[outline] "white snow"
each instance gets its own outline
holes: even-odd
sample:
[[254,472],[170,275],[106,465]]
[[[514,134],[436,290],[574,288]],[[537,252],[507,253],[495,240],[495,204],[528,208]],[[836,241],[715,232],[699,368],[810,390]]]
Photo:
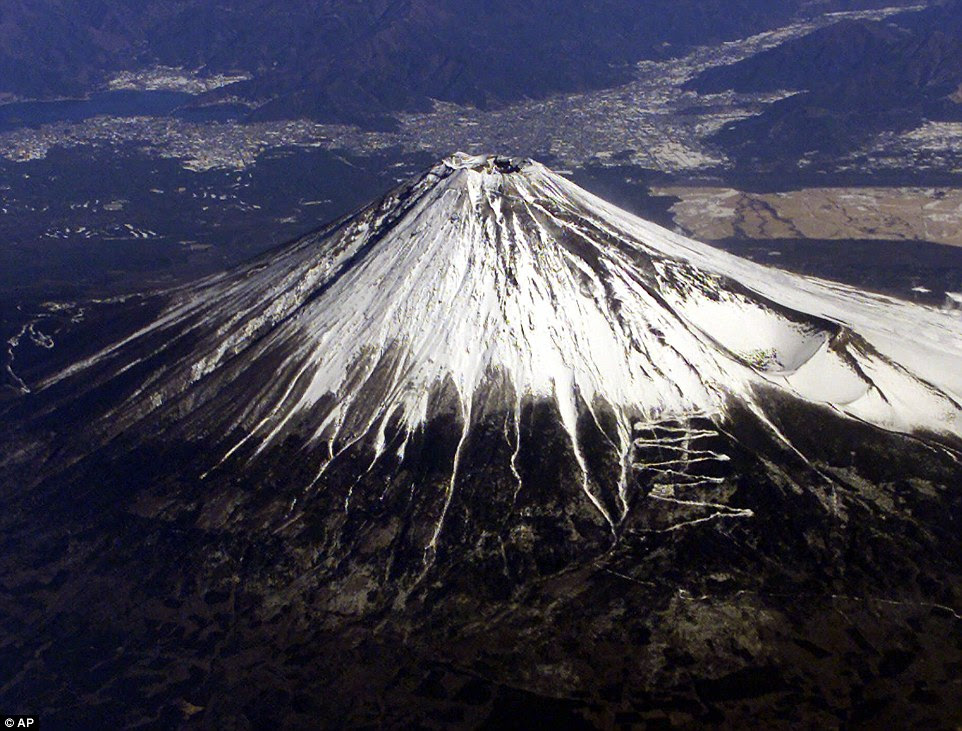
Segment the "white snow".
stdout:
[[[307,238],[239,272],[215,276],[183,291],[159,322],[131,339],[184,324],[203,343],[138,392],[141,402],[163,403],[198,381],[215,377],[237,356],[280,355],[273,377],[286,386],[244,412],[243,428],[251,439],[261,448],[279,438],[294,418],[305,417],[332,450],[368,437],[380,452],[387,422],[396,415],[409,433],[434,414],[430,394],[446,381],[454,387],[466,425],[493,408],[518,416],[522,397],[554,399],[578,460],[582,460],[574,423],[583,409],[613,411],[626,466],[633,421],[696,413],[719,413],[732,398],[753,402],[758,384],[768,384],[889,430],[925,429],[962,435],[962,325],[953,314],[766,267],[698,243],[619,210],[532,161],[517,168],[498,158],[457,154],[324,236]],[[586,496],[613,522],[594,494],[585,469]],[[119,356],[121,344],[86,362]]]

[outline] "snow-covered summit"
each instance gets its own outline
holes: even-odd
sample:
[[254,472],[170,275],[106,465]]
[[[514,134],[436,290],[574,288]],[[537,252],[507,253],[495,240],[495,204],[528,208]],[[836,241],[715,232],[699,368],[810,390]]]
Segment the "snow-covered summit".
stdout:
[[962,326],[950,314],[757,265],[677,235],[612,206],[534,161],[457,153],[354,216],[245,267],[185,289],[158,322],[63,375],[112,359],[120,369],[139,343],[152,343],[152,359],[170,355],[136,394],[137,416],[174,401],[189,388],[210,395],[241,375],[263,380],[256,398],[210,416],[224,434],[242,432],[225,457],[245,443],[263,449],[293,429],[329,444],[369,440],[378,454],[386,448],[388,430],[410,433],[439,413],[454,411],[465,432],[485,414],[517,415],[527,399],[552,401],[578,453],[576,422],[585,415],[615,426],[610,436],[626,453],[633,423],[674,415],[721,414],[736,400],[762,416],[758,387],[770,387],[892,431],[926,430],[962,435]]
[[515,158],[498,155],[473,155],[461,152],[457,152],[443,159],[442,164],[454,170],[467,169],[490,174],[510,174],[523,173],[527,168],[543,169],[543,166],[528,158]]

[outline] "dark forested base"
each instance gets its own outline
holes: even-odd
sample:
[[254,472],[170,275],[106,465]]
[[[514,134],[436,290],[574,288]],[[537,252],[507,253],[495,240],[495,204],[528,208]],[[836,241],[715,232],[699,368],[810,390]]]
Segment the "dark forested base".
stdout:
[[[457,418],[430,421],[400,461],[383,458],[357,480],[373,455],[363,447],[341,453],[313,493],[302,487],[317,471],[323,449],[289,439],[240,469],[220,469],[201,481],[196,476],[209,459],[202,443],[121,442],[4,499],[0,545],[0,696],[9,710],[37,713],[55,728],[195,724],[211,728],[484,726],[639,727],[809,728],[950,727],[961,719],[962,623],[959,617],[959,464],[939,443],[887,433],[769,393],[767,417],[791,447],[759,419],[733,406],[725,420],[694,419],[680,426],[707,434],[705,445],[730,460],[691,471],[693,491],[671,502],[653,469],[636,470],[629,486],[628,514],[612,531],[584,493],[567,436],[550,402],[531,402],[523,410],[516,477],[509,468],[514,436],[504,414],[492,413],[470,431],[436,546],[426,551],[443,510],[461,428]],[[585,449],[603,472],[605,438],[581,423]],[[635,460],[657,464],[659,454],[637,447]],[[599,490],[600,503],[616,505],[616,498]],[[700,477],[723,477],[709,489]]]

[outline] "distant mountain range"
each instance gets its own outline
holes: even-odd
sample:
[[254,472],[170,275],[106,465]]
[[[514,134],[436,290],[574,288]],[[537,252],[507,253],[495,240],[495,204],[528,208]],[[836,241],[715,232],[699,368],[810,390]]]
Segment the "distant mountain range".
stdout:
[[342,0],[298,0],[278,5],[258,0],[235,0],[228,2],[144,0],[112,3],[81,0],[8,0],[0,10],[0,93],[33,98],[87,93],[114,72],[163,64],[212,72],[245,71],[253,78],[211,94],[209,100],[232,94],[255,103],[258,118],[305,116],[326,119],[371,121],[388,112],[425,106],[431,98],[482,105],[559,92],[612,86],[629,78],[629,64],[643,58],[671,54],[693,44],[706,44],[744,36],[782,24],[799,15],[887,4],[876,0],[791,0],[774,4],[765,0],[646,0],[602,0],[590,3],[540,0],[519,4],[504,0],[479,3],[467,0],[346,2]]
[[794,167],[801,155],[834,157],[852,150],[881,131],[908,131],[927,120],[962,121],[962,2],[955,0],[920,11],[897,15],[884,22],[864,21],[843,21],[729,66],[708,69],[688,85],[702,94],[731,90],[747,92],[799,91],[794,95],[770,105],[758,116],[727,125],[715,138],[734,158],[753,165],[766,160],[769,165]]

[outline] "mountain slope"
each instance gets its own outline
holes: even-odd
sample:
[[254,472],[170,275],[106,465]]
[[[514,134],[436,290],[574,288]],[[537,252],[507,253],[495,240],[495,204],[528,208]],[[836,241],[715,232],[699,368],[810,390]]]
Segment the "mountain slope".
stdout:
[[[450,158],[352,219],[236,273],[219,276],[178,293],[174,304],[152,327],[41,384],[45,389],[90,366],[109,369],[147,342],[159,340],[161,347],[146,354],[164,367],[129,404],[110,416],[114,429],[170,403],[192,384],[214,383],[212,395],[230,387],[223,374],[260,358],[278,361],[276,376],[288,390],[258,400],[257,408],[224,426],[241,428],[266,445],[292,420],[309,413],[317,438],[346,419],[365,432],[376,427],[380,435],[395,415],[409,432],[430,415],[425,400],[433,387],[450,379],[464,413],[500,372],[509,393],[483,394],[499,408],[511,406],[513,396],[554,398],[563,413],[574,414],[580,401],[616,409],[622,431],[641,415],[717,411],[731,397],[750,403],[754,386],[766,383],[886,428],[961,433],[956,411],[962,382],[945,364],[962,353],[957,323],[951,316],[758,266],[684,239],[618,211],[535,163],[459,155]],[[187,337],[200,342],[180,357],[167,357]],[[340,402],[328,408],[317,406],[334,395]],[[380,398],[360,397],[373,388]]]
[[[126,723],[176,719],[193,707],[207,725],[266,722],[264,706],[273,696],[288,725],[309,727],[319,716],[343,724],[490,723],[548,707],[563,722],[603,725],[655,710],[682,722],[842,723],[885,713],[908,722],[945,721],[961,711],[948,678],[958,655],[960,472],[962,326],[954,315],[741,261],[623,213],[532,161],[454,155],[356,214],[231,272],[170,292],[84,306],[62,305],[28,322],[11,348],[10,379],[20,393],[4,403],[3,571],[15,603],[0,619],[10,655],[8,693],[43,698],[48,718],[65,719],[79,683],[91,699],[84,712]],[[71,648],[71,667],[61,668],[48,648]],[[909,697],[921,686],[937,700],[922,708]],[[117,648],[107,671],[99,670],[106,647]],[[16,658],[35,658],[28,673]]]

